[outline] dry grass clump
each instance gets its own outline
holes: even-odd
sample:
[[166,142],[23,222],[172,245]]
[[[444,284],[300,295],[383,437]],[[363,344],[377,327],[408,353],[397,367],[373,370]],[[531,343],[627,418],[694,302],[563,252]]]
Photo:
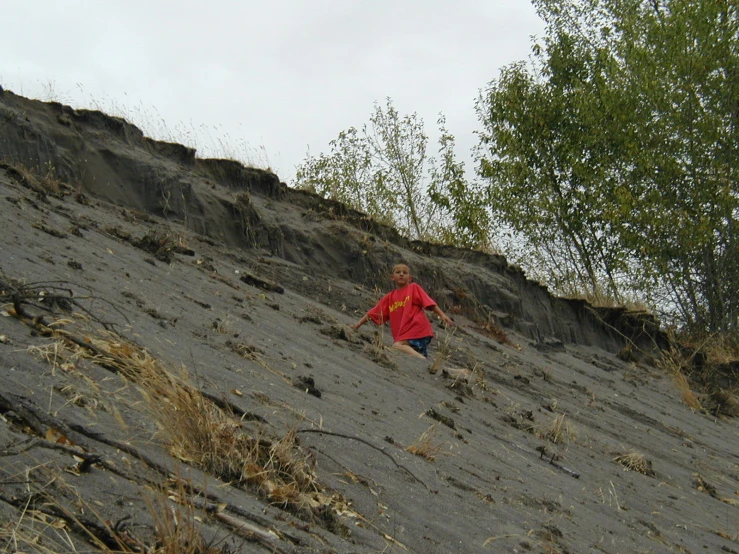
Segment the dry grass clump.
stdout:
[[61,196],[63,188],[70,189],[57,176],[55,167],[50,163],[41,168],[32,169],[17,163],[12,164],[0,159],[0,168],[5,169],[8,175],[23,186],[32,190],[42,196],[46,195]]
[[[299,446],[294,428],[279,440],[272,440],[261,434],[250,433],[240,420],[205,397],[190,382],[185,370],[176,376],[145,349],[113,333],[100,331],[86,333],[83,339],[69,330],[55,327],[51,338],[75,351],[75,355],[87,358],[140,386],[147,401],[148,407],[159,427],[172,455],[219,478],[245,487],[252,485],[271,502],[304,516],[319,513],[323,522],[333,526],[331,498],[324,494],[314,471],[314,457]],[[63,347],[53,346],[38,352],[54,365],[58,364]]]
[[[202,535],[199,511],[189,496],[187,487],[181,479],[174,479],[173,490],[156,490],[145,498],[148,513],[153,517],[156,538],[155,547],[145,549],[146,553],[155,554],[226,554],[230,551],[226,545],[220,546],[208,543]],[[173,504],[172,499],[178,503]]]
[[650,476],[654,476],[654,472],[652,468],[652,462],[646,458],[643,454],[636,452],[632,450],[627,453],[621,454],[615,457],[614,461],[625,467],[626,469]]
[[[583,291],[581,284],[575,281],[565,283],[560,283],[559,286],[555,286],[556,291],[566,298],[580,300],[584,300],[592,306],[596,308],[623,308],[630,312],[652,313],[649,308],[639,297],[631,296],[616,298],[604,291],[598,286],[595,291],[589,290]],[[547,282],[548,278],[544,278],[541,282]]]
[[177,251],[179,244],[179,239],[168,232],[157,229],[153,229],[139,239],[132,241],[133,245],[154,255],[155,258],[166,263],[171,263],[174,258],[173,254]]
[[277,441],[249,434],[240,421],[203,396],[199,391],[189,384],[185,373],[178,379],[145,350],[131,343],[118,340],[96,340],[95,344],[101,351],[110,352],[111,358],[100,361],[118,368],[125,377],[141,386],[147,398],[149,407],[159,425],[173,455],[179,459],[202,469],[227,481],[255,485],[264,496],[277,505],[306,513],[322,504],[321,489],[313,469],[313,458],[300,448],[294,428]]
[[452,351],[452,340],[455,334],[456,329],[452,329],[452,331],[447,333],[439,343],[436,355],[432,363],[428,368],[428,372],[435,375],[441,369],[442,369],[446,361],[450,358]]
[[502,328],[498,326],[492,318],[488,318],[487,320],[479,324],[481,329],[485,335],[496,340],[502,344],[510,344],[510,341],[506,332]]
[[41,554],[77,553],[77,548],[67,531],[66,524],[63,520],[32,510],[24,510],[16,521],[8,521],[0,525],[0,553],[10,553],[35,552]]
[[656,362],[657,367],[668,373],[671,377],[680,395],[682,400],[691,410],[696,411],[702,410],[702,406],[698,398],[691,388],[686,375],[690,370],[692,360],[675,347],[672,347],[668,350],[663,352],[661,357]]
[[537,434],[540,438],[545,439],[555,444],[565,444],[576,439],[577,433],[575,426],[566,418],[566,414],[559,414],[548,423],[543,425],[538,431]]
[[381,327],[379,330],[375,331],[372,342],[364,347],[363,351],[367,356],[371,360],[377,364],[392,370],[398,369],[396,365],[386,354],[386,349],[384,341],[384,328]]
[[739,417],[739,387],[726,390],[716,390],[711,393],[708,398],[710,405],[710,412],[717,416]]
[[704,357],[707,364],[715,366],[716,365],[729,364],[739,360],[739,334],[735,333],[714,333],[709,335],[701,334],[694,334],[690,335],[684,334],[677,337],[678,342],[691,349],[696,353]]
[[[39,467],[44,483],[54,483],[61,493],[61,497],[52,496],[46,489],[46,485],[35,484],[35,479],[29,482],[29,493],[26,499],[13,499],[9,502],[15,506],[18,512],[16,519],[9,519],[0,526],[0,553],[34,552],[41,554],[76,554],[93,551],[109,554],[131,554],[145,552],[152,554],[224,554],[228,547],[210,544],[203,538],[197,508],[185,495],[185,486],[180,480],[179,493],[157,488],[145,496],[147,511],[154,521],[153,527],[137,525],[128,526],[130,515],[115,522],[104,518],[90,502],[81,497],[76,489],[67,483],[57,472]],[[70,506],[63,499],[65,495],[69,499],[75,499]],[[175,498],[176,494],[178,505],[173,504],[168,497]],[[26,469],[26,476],[33,472]]]
[[438,443],[434,441],[437,425],[435,424],[424,431],[415,442],[406,448],[407,451],[414,455],[422,457],[430,461],[434,461],[444,447],[444,443]]

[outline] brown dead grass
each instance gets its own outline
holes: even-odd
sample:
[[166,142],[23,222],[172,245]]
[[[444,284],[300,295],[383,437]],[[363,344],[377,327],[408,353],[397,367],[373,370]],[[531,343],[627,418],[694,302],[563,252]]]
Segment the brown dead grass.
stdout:
[[654,475],[651,461],[647,459],[643,454],[636,452],[632,450],[627,453],[621,454],[615,457],[614,461],[625,467],[626,469],[650,476]]
[[[38,353],[56,367],[67,355],[67,350],[116,372],[129,381],[139,386],[147,402],[147,408],[160,429],[160,434],[173,456],[221,479],[244,487],[253,486],[272,503],[306,517],[313,518],[313,513],[320,512],[323,524],[332,513],[331,496],[325,495],[314,471],[315,456],[301,448],[294,428],[278,439],[268,438],[263,431],[251,432],[239,419],[204,396],[191,383],[185,367],[175,373],[144,348],[114,333],[78,328],[76,333],[55,326],[50,346],[38,349]],[[89,344],[89,349],[81,348],[81,344]]]
[[10,177],[25,187],[41,195],[51,195],[58,196],[62,194],[63,183],[56,176],[56,171],[52,165],[48,165],[42,168],[32,169],[18,163],[10,163],[0,160],[0,168],[5,169]]
[[429,461],[434,461],[444,448],[444,443],[435,442],[435,436],[437,428],[436,423],[424,431],[415,442],[406,448],[407,451],[414,455],[422,457]]
[[206,471],[226,481],[255,485],[264,496],[276,505],[304,512],[320,504],[322,488],[314,472],[313,458],[299,447],[294,428],[277,441],[249,432],[238,419],[206,398],[190,384],[185,369],[178,377],[165,368],[162,363],[145,350],[132,343],[112,338],[93,341],[98,348],[111,354],[105,363],[116,366],[125,377],[141,386],[146,397],[149,409],[157,421],[172,454],[179,459]]
[[451,332],[446,333],[443,339],[439,341],[435,356],[432,363],[428,369],[429,373],[435,374],[444,367],[444,364],[450,359],[452,352],[452,342],[456,329],[452,329]]
[[537,436],[547,440],[555,444],[565,444],[575,440],[577,436],[577,431],[575,425],[568,420],[565,414],[559,414],[547,423],[542,425],[537,432]]
[[[75,554],[92,551],[108,554],[138,554],[145,552],[152,554],[223,554],[227,552],[226,546],[210,545],[201,534],[200,512],[189,499],[182,481],[172,491],[165,488],[149,489],[144,498],[148,512],[154,522],[154,528],[122,525],[127,517],[116,523],[104,518],[93,504],[80,496],[76,488],[66,482],[59,472],[38,465],[35,472],[42,476],[44,485],[34,484],[35,480],[29,480],[29,499],[19,508],[17,518],[8,520],[0,525],[0,553],[10,553],[33,552],[43,554]],[[51,495],[45,488],[51,482],[61,493],[59,498]],[[74,498],[73,504],[68,506],[61,498]],[[35,470],[27,469],[26,476],[30,475]],[[170,501],[177,496],[177,504]]]
[[735,333],[713,333],[711,334],[699,333],[688,334],[684,333],[675,337],[676,341],[698,354],[705,356],[705,362],[709,365],[716,365],[727,364],[739,360],[739,334]]
[[677,347],[671,347],[668,351],[663,351],[662,355],[656,362],[657,367],[669,374],[684,403],[693,411],[701,411],[703,408],[698,398],[691,388],[686,373],[690,372],[692,363],[692,359],[684,354]]
[[204,538],[201,532],[200,511],[194,504],[190,498],[188,488],[182,479],[171,479],[169,483],[172,487],[151,491],[145,498],[147,509],[154,521],[156,541],[156,547],[148,551],[154,554],[227,554],[228,547],[209,544]]
[[710,393],[708,398],[710,402],[710,412],[717,416],[739,417],[739,388],[735,387],[727,390],[716,390]]
[[484,334],[502,344],[510,344],[510,341],[506,332],[500,327],[491,319],[490,319],[479,324],[481,330]]

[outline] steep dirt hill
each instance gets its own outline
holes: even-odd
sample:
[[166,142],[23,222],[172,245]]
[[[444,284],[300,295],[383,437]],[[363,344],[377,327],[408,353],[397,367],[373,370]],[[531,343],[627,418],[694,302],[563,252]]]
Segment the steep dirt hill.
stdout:
[[[739,437],[736,420],[710,415],[686,404],[673,377],[654,363],[667,343],[651,316],[554,297],[501,257],[409,241],[344,206],[285,186],[275,175],[225,160],[201,160],[187,147],[150,140],[128,122],[100,113],[29,100],[6,91],[0,93],[0,295],[4,317],[0,317],[0,547],[3,552],[161,551],[174,552],[571,552],[739,552]],[[454,328],[436,327],[431,364],[391,351],[388,330],[348,328],[390,287],[389,268],[400,259],[409,262],[419,282],[455,320]]]

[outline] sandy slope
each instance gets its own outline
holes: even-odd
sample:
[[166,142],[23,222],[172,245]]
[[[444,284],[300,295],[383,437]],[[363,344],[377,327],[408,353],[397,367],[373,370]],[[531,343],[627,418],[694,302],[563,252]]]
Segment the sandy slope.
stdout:
[[[99,114],[31,102],[6,92],[0,99],[0,157],[10,164],[0,171],[0,260],[7,317],[0,317],[0,546],[14,552],[14,539],[45,530],[40,543],[17,547],[24,551],[88,549],[88,538],[75,522],[99,531],[98,536],[152,543],[152,529],[175,504],[157,489],[177,493],[177,479],[190,483],[191,511],[179,515],[181,530],[189,520],[215,546],[243,552],[649,552],[739,552],[739,440],[736,421],[694,413],[683,403],[672,379],[649,363],[621,361],[625,332],[643,349],[662,342],[647,319],[617,312],[593,312],[582,304],[553,298],[497,257],[410,243],[336,205],[285,188],[272,176],[238,168],[228,162],[200,162],[180,147],[148,142],[130,127]],[[85,349],[71,350],[70,338],[89,345],[96,338],[143,348],[169,371],[233,414],[244,432],[272,444],[293,429],[300,443],[293,450],[316,474],[321,501],[310,511],[285,510],[255,485],[217,478],[172,447],[155,407],[168,404],[167,389],[147,398],[145,382],[113,372],[110,361]],[[474,369],[469,386],[427,371],[427,364],[376,347],[374,328],[355,333],[347,328],[389,285],[383,271],[397,258],[409,259],[422,283],[456,319],[456,330],[439,329],[431,349],[446,369]],[[43,182],[22,182],[16,168],[42,166],[51,161],[69,187],[56,196],[35,192]],[[616,458],[633,451],[650,461],[650,475],[627,470]],[[165,237],[183,248],[157,256],[145,249],[144,237]],[[504,328],[509,340],[503,344],[481,331],[480,324],[488,317]],[[427,431],[429,460],[406,450]],[[12,291],[20,292],[25,318],[12,316]],[[564,425],[559,443],[546,434],[557,417]],[[64,336],[45,326],[59,319]],[[221,515],[202,510],[205,498]],[[228,517],[251,524],[247,532]]]

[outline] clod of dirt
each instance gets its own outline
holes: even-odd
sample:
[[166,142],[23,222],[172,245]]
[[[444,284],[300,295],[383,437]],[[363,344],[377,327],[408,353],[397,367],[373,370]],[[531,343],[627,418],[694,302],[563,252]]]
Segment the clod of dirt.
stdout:
[[311,376],[301,376],[293,381],[293,385],[297,388],[303,390],[307,393],[312,395],[320,399],[323,393],[315,387],[315,379]]
[[454,420],[449,417],[439,413],[432,408],[430,408],[426,411],[426,415],[452,429],[456,429]]
[[245,283],[252,286],[271,292],[275,292],[280,294],[284,294],[284,288],[276,283],[260,278],[254,275],[247,273],[245,273],[240,276],[240,280]]
[[361,344],[362,340],[357,337],[351,330],[344,326],[338,325],[329,325],[331,326],[326,326],[320,329],[320,332],[325,335],[336,339],[341,340],[355,344]]

